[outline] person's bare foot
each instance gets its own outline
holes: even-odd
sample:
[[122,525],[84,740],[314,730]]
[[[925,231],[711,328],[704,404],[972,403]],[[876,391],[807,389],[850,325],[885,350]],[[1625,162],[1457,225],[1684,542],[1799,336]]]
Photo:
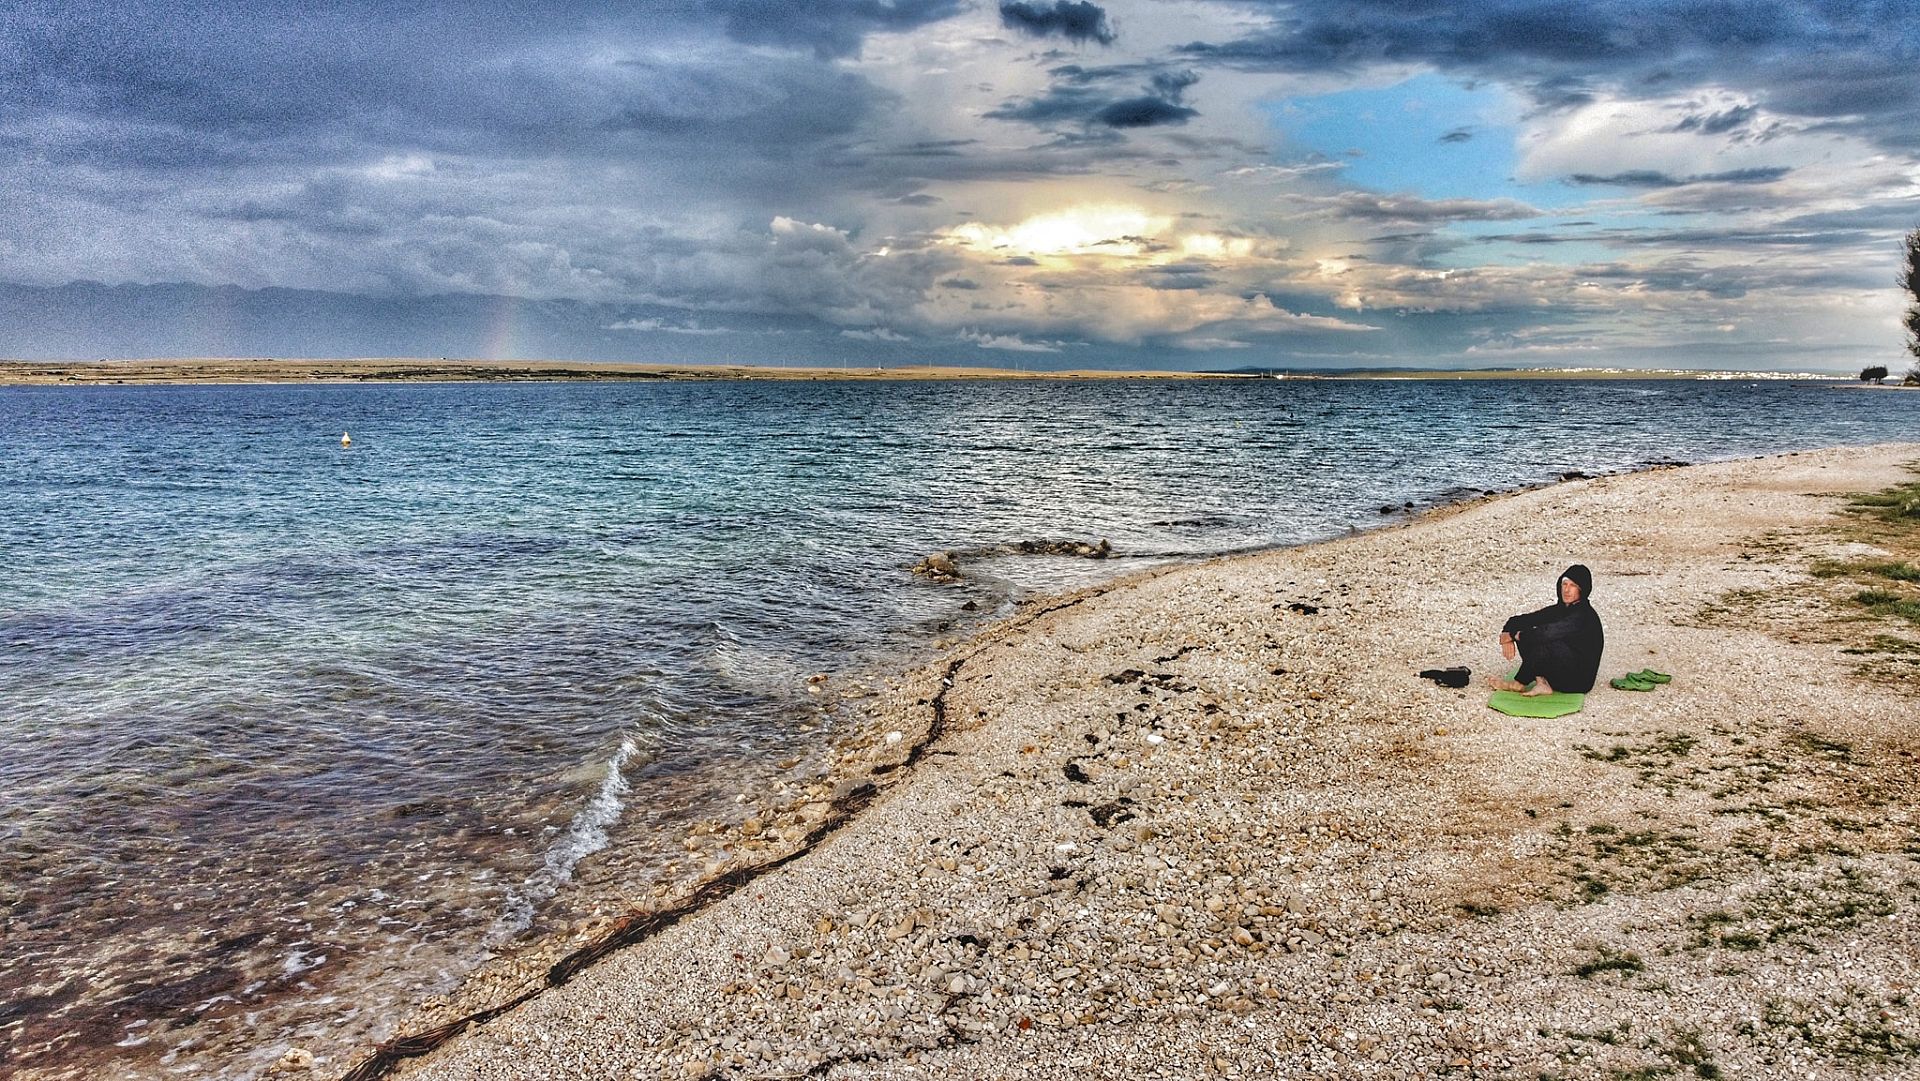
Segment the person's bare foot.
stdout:
[[1498,676],[1488,676],[1485,681],[1488,686],[1495,690],[1502,691],[1523,691],[1526,686],[1513,680]]
[[1531,687],[1522,691],[1524,696],[1540,696],[1554,693],[1547,681],[1543,678],[1537,678]]

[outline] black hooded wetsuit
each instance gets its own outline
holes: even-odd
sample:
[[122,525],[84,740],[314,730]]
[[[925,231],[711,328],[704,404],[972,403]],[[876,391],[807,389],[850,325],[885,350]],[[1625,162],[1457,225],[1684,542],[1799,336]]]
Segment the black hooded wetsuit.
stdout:
[[[1580,599],[1571,605],[1560,603],[1508,619],[1501,630],[1514,638],[1522,663],[1514,679],[1524,685],[1543,677],[1554,692],[1589,693],[1596,680],[1604,647],[1602,622],[1590,603],[1592,575],[1584,565],[1573,565],[1561,577],[1573,580],[1580,587]],[[1560,581],[1555,580],[1556,598]]]

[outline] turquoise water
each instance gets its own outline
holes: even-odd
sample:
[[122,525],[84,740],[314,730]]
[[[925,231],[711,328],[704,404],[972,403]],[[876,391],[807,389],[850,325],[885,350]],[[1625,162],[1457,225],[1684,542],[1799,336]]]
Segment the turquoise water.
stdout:
[[[0,389],[0,739],[0,886],[8,945],[0,959],[0,1059],[76,1077],[110,1062],[118,1076],[250,1075],[292,1041],[333,1055],[378,1034],[405,1003],[446,987],[487,951],[568,916],[574,876],[645,880],[676,825],[723,806],[777,759],[819,753],[826,739],[804,690],[807,674],[888,666],[1030,591],[1059,589],[1173,558],[1318,539],[1383,521],[1382,510],[1659,462],[1912,438],[1920,395],[1717,382],[1246,382],[800,383],[74,388]],[[1109,538],[1109,561],[1004,553],[1020,540]],[[920,556],[959,549],[968,581],[939,587],[908,572]]]

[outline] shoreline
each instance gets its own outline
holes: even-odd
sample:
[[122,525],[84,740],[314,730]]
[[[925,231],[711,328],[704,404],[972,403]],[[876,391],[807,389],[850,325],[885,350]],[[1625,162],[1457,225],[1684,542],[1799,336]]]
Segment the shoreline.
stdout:
[[336,360],[183,358],[176,359],[52,362],[0,361],[0,386],[240,385],[271,384],[353,385],[357,384],[607,382],[836,381],[1021,380],[1244,379],[1250,376],[1214,372],[1090,370],[1041,371],[1003,368],[920,365],[882,368],[721,364],[713,365],[559,361],[499,361],[410,358],[357,358]]
[[[994,912],[1029,910],[1061,924],[1059,906],[1051,902],[1067,890],[1062,881],[1076,883],[1072,890],[1087,904],[1104,908],[1142,893],[1154,894],[1158,879],[1177,878],[1176,868],[1209,857],[1193,854],[1162,858],[1162,850],[1180,847],[1166,839],[1188,831],[1165,830],[1147,837],[1133,836],[1125,826],[1127,820],[1182,818],[1180,804],[1219,794],[1188,787],[1165,773],[1182,750],[1204,752],[1209,745],[1267,736],[1266,769],[1249,772],[1230,754],[1216,765],[1228,768],[1236,795],[1248,805],[1277,801],[1281,811],[1302,810],[1288,793],[1276,792],[1271,761],[1280,746],[1300,740],[1305,751],[1343,727],[1378,737],[1383,726],[1400,752],[1443,767],[1455,757],[1451,750],[1436,756],[1429,740],[1447,742],[1448,726],[1425,717],[1403,719],[1395,703],[1415,713],[1435,713],[1473,738],[1459,743],[1497,742],[1500,731],[1474,698],[1476,692],[1438,692],[1445,700],[1432,702],[1435,692],[1425,685],[1410,687],[1410,673],[1389,664],[1334,692],[1355,647],[1377,651],[1385,629],[1335,619],[1333,637],[1344,640],[1329,654],[1329,644],[1312,636],[1319,616],[1350,605],[1355,598],[1322,583],[1300,586],[1302,568],[1320,568],[1351,577],[1354,550],[1371,558],[1387,553],[1388,563],[1405,562],[1391,555],[1397,546],[1432,547],[1425,535],[1457,532],[1484,519],[1508,520],[1519,510],[1547,510],[1562,518],[1581,502],[1622,487],[1639,493],[1629,503],[1649,498],[1668,507],[1659,487],[1698,487],[1694,481],[1705,474],[1718,478],[1719,489],[1738,489],[1754,460],[1654,472],[1622,474],[1446,506],[1395,525],[1311,546],[1238,555],[1143,571],[1055,601],[981,632],[949,653],[949,676],[940,676],[935,665],[909,675],[874,707],[869,737],[910,725],[930,701],[945,701],[949,689],[940,684],[968,664],[987,669],[984,677],[970,673],[952,686],[963,721],[928,753],[940,756],[915,770],[890,773],[875,795],[876,805],[827,837],[816,851],[754,884],[752,899],[735,896],[689,915],[657,940],[629,948],[582,973],[568,986],[529,1000],[523,1007],[414,1065],[403,1067],[398,1076],[492,1076],[483,1066],[504,1040],[524,1052],[528,1044],[520,1037],[536,1032],[543,1052],[550,1045],[607,1065],[631,1063],[641,1076],[659,1066],[660,1076],[695,1076],[708,1067],[755,1075],[754,1064],[764,1071],[801,1065],[826,1076],[896,1076],[877,1066],[855,1067],[857,1061],[896,1060],[899,1076],[962,1076],[973,1067],[1000,1071],[1027,1059],[1038,1047],[1075,1045],[1071,1033],[1093,1029],[1140,1030],[1162,1034],[1147,1043],[1162,1048],[1159,1063],[1169,1065],[1192,1058],[1178,1043],[1168,1044],[1165,1031],[1206,1028],[1211,1018],[1264,1018],[1277,1024],[1298,1011],[1287,1008],[1296,996],[1283,989],[1286,981],[1265,981],[1259,996],[1225,994],[1245,981],[1229,980],[1233,988],[1200,987],[1197,1001],[1176,996],[1178,1009],[1159,997],[1092,995],[1070,948],[1050,975],[1076,969],[1064,982],[1051,980],[1035,959],[1060,944],[1050,941],[1035,944],[1033,933],[1010,929]],[[1208,926],[1209,934],[1171,949],[1185,949],[1190,960],[1147,951],[1118,966],[1123,975],[1215,966],[1214,959],[1234,954],[1244,968],[1272,967],[1271,959],[1333,958],[1355,955],[1363,945],[1432,936],[1448,924],[1451,910],[1408,911],[1416,920],[1387,921],[1387,934],[1327,933],[1326,921],[1295,910],[1304,893],[1360,907],[1393,908],[1374,886],[1364,890],[1364,898],[1341,897],[1330,879],[1319,890],[1302,889],[1299,883],[1286,895],[1228,890],[1233,897],[1206,896],[1202,915],[1186,904],[1166,923],[1158,901],[1151,920],[1121,919],[1117,922],[1150,924],[1178,943],[1193,936],[1180,933],[1215,920],[1228,909],[1253,910],[1230,930]],[[1231,625],[1216,622],[1216,608],[1245,603],[1245,588],[1224,589],[1207,579],[1274,579],[1280,570],[1294,570],[1285,589],[1302,595],[1297,600],[1280,600],[1262,618],[1276,621],[1275,630],[1259,645],[1237,635],[1236,645],[1253,652],[1298,648],[1312,655],[1306,665],[1260,665],[1241,673],[1243,683],[1217,672],[1183,672],[1197,663],[1186,658],[1220,652],[1219,635],[1236,638]],[[749,1040],[742,1051],[723,1035],[708,1043],[700,1031],[725,1029],[724,1018],[754,1019],[749,1031],[762,1031],[768,1020],[810,1008],[809,1003],[823,995],[829,1013],[838,1019],[831,1034],[802,1026],[803,1040],[773,1041],[758,1054]],[[1148,696],[1154,710],[1146,732],[1127,711],[1107,714],[1121,723],[1099,722],[1097,714],[1063,725],[1063,702],[1112,697],[1117,689]],[[1108,627],[1129,622],[1127,608],[1138,608],[1143,597],[1158,597],[1163,626],[1150,633],[1118,630],[1113,637],[1129,647],[1114,657],[1115,645],[1102,636],[1075,635],[1075,625],[1089,622]],[[1868,467],[1863,460],[1888,448],[1842,448],[1758,460],[1794,467],[1794,458],[1845,463],[1852,477],[1897,474],[1897,466]],[[975,847],[994,846],[999,860],[937,855],[931,869],[911,858],[925,854],[927,837],[909,836],[918,830],[952,846],[954,832],[977,835]],[[1494,561],[1510,550],[1515,521],[1499,521],[1494,535],[1469,548]],[[827,973],[826,956],[886,957],[885,971]],[[721,985],[717,978],[702,980],[684,966],[683,952],[694,950],[722,969],[744,976]],[[582,1020],[582,1009],[618,1016],[639,1030],[617,1040]],[[1641,577],[1687,577],[1678,571],[1702,568],[1618,569],[1618,585],[1645,586]],[[880,767],[899,756],[883,739],[850,751]],[[1037,1009],[1035,1000],[1065,997],[1088,1009],[1080,1018]],[[1049,848],[1020,845],[1022,833],[1064,832],[1070,838]],[[846,1014],[849,993],[855,1005],[874,1002],[879,987],[880,1012],[866,1025],[852,1024],[866,1013]],[[1530,605],[1518,578],[1540,577],[1552,571],[1532,570],[1494,584],[1516,591],[1515,603]],[[943,1006],[930,1016],[941,1020],[938,1035],[901,1019],[919,1016],[921,1007]],[[1242,847],[1273,857],[1269,836],[1235,834]],[[1082,654],[1105,653],[1114,670],[1102,674],[1076,659]],[[1621,614],[1662,606],[1632,590],[1614,590],[1634,598]],[[1231,858],[1220,869],[1228,879],[1259,878],[1245,862],[1235,871]],[[1588,545],[1618,543],[1621,526],[1584,537]],[[1182,606],[1179,596],[1207,592],[1213,600],[1201,610]],[[1308,1055],[1286,1069],[1317,1063],[1321,1071],[1347,1061]],[[1819,500],[1803,495],[1788,499],[1801,519],[1814,519],[1806,505]],[[1554,722],[1507,722],[1508,729],[1525,725],[1541,734],[1551,732]],[[1391,786],[1365,794],[1388,805],[1400,794]],[[1288,765],[1309,770],[1327,765],[1308,753]],[[1264,924],[1281,923],[1302,934],[1277,939]],[[940,1066],[908,1066],[906,1055],[939,1057]],[[851,919],[819,914],[823,908],[865,909]],[[1086,809],[1061,812],[1059,795],[1085,794],[1086,799],[1066,801]],[[949,814],[928,818],[928,804],[950,799]],[[1088,739],[1078,742],[1068,729],[1105,724],[1107,730],[1083,733]],[[751,941],[745,961],[727,962],[728,951]],[[1005,818],[1007,804],[1020,805],[1024,812],[987,829],[990,819]],[[1282,625],[1311,636],[1282,644]],[[1523,875],[1506,889],[1523,891],[1540,885]],[[1634,702],[1617,691],[1601,700],[1610,707]],[[1460,892],[1457,876],[1439,875],[1437,884]],[[1005,763],[1014,782],[1002,780],[988,767]],[[1644,542],[1624,549],[1624,559],[1650,559],[1638,551]],[[1366,582],[1365,592],[1392,592],[1390,583]],[[902,966],[893,956],[905,952],[925,961]],[[1152,869],[1144,883],[1135,866],[1144,856]],[[1043,870],[1036,884],[1011,869]],[[1375,1046],[1349,1065],[1377,1062]],[[1474,608],[1485,607],[1448,587],[1455,600]],[[1010,684],[1025,682],[1028,694],[1002,694]],[[1425,790],[1432,784],[1421,776],[1399,778]],[[1402,831],[1418,832],[1403,814],[1387,816],[1398,820]],[[678,972],[678,979],[663,979],[648,964]],[[1693,672],[1668,701],[1688,695]],[[856,1047],[835,1066],[833,1048]],[[1035,1077],[1050,1075],[1039,1061],[1029,1063]],[[1187,700],[1196,693],[1207,699],[1196,712]],[[1320,1050],[1343,1055],[1339,1039]],[[1196,634],[1196,621],[1211,626],[1213,635]],[[1496,922],[1489,916],[1469,915],[1472,923]],[[1669,527],[1681,540],[1689,539],[1685,528]],[[677,1018],[687,1027],[670,1040]],[[1602,590],[1610,574],[1597,565]],[[1231,1065],[1240,1063],[1240,1055],[1219,1056]],[[1608,594],[1596,591],[1603,615]],[[1465,657],[1432,656],[1434,664]],[[1618,667],[1610,644],[1607,668]],[[970,784],[955,784],[960,774],[972,775]],[[1520,517],[1522,531],[1540,528]],[[1047,772],[1019,768],[1048,763]],[[1415,1016],[1424,1019],[1433,1007],[1422,1006]],[[940,971],[930,988],[926,970]],[[960,939],[970,945],[954,950],[949,944]],[[1223,678],[1233,689],[1208,685]],[[1235,1005],[1218,1013],[1223,997]],[[1085,864],[1089,876],[1084,882],[1077,864]],[[1302,836],[1325,836],[1311,827]],[[1137,909],[1126,909],[1119,916],[1140,915]],[[795,979],[792,969],[814,974]],[[1920,453],[1909,444],[1898,453]],[[1036,658],[1032,643],[1045,643]],[[1418,735],[1393,729],[1417,727]],[[1445,553],[1457,560],[1458,552],[1447,546]],[[1324,817],[1333,811],[1322,807],[1315,816]],[[1348,1003],[1362,1000],[1346,990]]]
[[151,358],[83,361],[25,361],[0,359],[0,387],[303,384],[326,385],[449,383],[814,381],[880,382],[946,380],[1004,381],[1217,380],[1347,381],[1572,380],[1768,381],[1807,385],[1851,385],[1842,375],[1667,369],[1396,369],[1263,372],[1081,369],[1050,370],[950,365],[876,367],[582,362],[559,360],[498,361],[438,358]]
[[[765,841],[785,827],[788,838],[806,834],[804,847],[752,866],[710,862],[704,875],[674,877],[649,887],[648,904],[626,916],[581,918],[548,931],[495,956],[463,975],[457,987],[420,1005],[381,1042],[359,1047],[349,1079],[385,1076],[406,1057],[374,1062],[385,1047],[444,1039],[451,1028],[484,1023],[511,1002],[529,1001],[541,991],[518,990],[504,1000],[500,988],[572,977],[615,948],[612,939],[647,933],[665,917],[672,922],[712,904],[714,883],[743,875],[746,882],[810,850],[865,809],[870,797],[862,793],[843,808],[843,798],[873,776],[912,766],[939,738],[934,724],[907,748],[905,763],[884,762],[887,732],[873,718],[842,717],[850,729],[831,744],[842,759],[803,788],[812,799],[755,802],[728,823],[687,819],[693,830],[684,847],[699,853],[698,838],[723,838],[743,820],[758,820],[765,825],[743,840],[747,850],[764,855]],[[841,698],[870,699],[882,684],[897,696],[910,680],[946,663],[941,657],[987,635],[1002,634],[1050,613],[1174,571],[1307,548],[1341,539],[1336,535],[1305,542],[1278,542],[1149,560],[1148,565],[1083,585],[1028,596],[1003,613],[961,626],[953,636],[933,636],[876,664],[821,676],[823,692],[829,679]],[[1690,463],[1660,460],[1619,473],[1596,474],[1568,473],[1554,479],[1437,502],[1381,509],[1382,519],[1366,526],[1348,525],[1350,533],[1395,529],[1575,480],[1684,467]],[[927,687],[937,718],[944,690],[934,682]],[[631,888],[611,895],[638,896]],[[721,839],[720,853],[728,852],[728,840]]]

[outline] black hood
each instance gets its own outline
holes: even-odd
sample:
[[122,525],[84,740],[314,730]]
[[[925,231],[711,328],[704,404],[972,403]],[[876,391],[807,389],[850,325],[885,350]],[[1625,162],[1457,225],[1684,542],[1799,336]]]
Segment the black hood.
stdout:
[[[1582,603],[1590,599],[1592,590],[1592,576],[1590,570],[1584,565],[1575,564],[1569,567],[1560,577],[1574,582],[1580,589]],[[1558,579],[1556,579],[1555,594],[1556,602],[1559,598],[1558,589]]]

